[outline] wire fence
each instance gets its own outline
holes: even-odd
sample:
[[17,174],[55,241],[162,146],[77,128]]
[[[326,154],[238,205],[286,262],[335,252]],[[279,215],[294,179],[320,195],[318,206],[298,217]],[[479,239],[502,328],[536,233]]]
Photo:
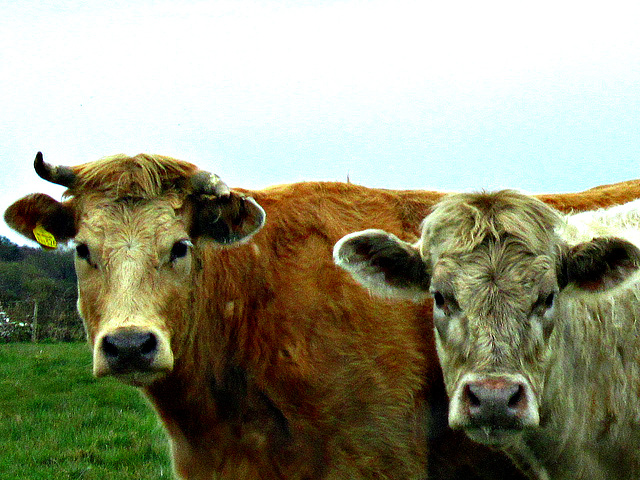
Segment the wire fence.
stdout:
[[60,341],[76,341],[85,339],[84,326],[75,308],[70,308],[67,302],[46,302],[35,300],[18,300],[16,301],[5,301],[0,304],[0,342],[21,342]]

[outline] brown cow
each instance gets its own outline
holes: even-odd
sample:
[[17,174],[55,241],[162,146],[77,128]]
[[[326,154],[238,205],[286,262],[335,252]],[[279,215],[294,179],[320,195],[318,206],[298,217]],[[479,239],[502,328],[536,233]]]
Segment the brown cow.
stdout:
[[[419,306],[390,300],[372,300],[343,272],[332,265],[330,254],[334,242],[352,230],[383,227],[406,241],[417,240],[417,225],[441,194],[433,192],[396,192],[335,183],[304,183],[251,192],[229,191],[223,183],[189,163],[159,156],[115,157],[71,168],[47,166],[38,155],[35,170],[45,179],[68,186],[67,199],[63,204],[43,194],[30,195],[10,207],[4,217],[13,228],[30,238],[38,225],[59,241],[75,239],[80,306],[94,354],[95,375],[112,375],[142,388],[159,414],[170,436],[176,473],[182,478],[309,479],[426,478],[428,465],[431,478],[517,478],[507,462],[446,428],[446,398],[433,343],[430,305]],[[626,195],[640,196],[640,182],[552,198],[583,209],[602,201],[617,203]]]
[[[331,262],[331,247],[343,234],[358,228],[384,227],[409,240],[417,240],[416,224],[441,195],[434,192],[393,192],[335,183],[306,183],[251,192],[230,191],[220,180],[186,162],[158,156],[114,157],[72,168],[48,166],[38,154],[35,166],[41,177],[68,187],[64,203],[42,194],[30,195],[12,205],[4,215],[10,226],[31,239],[36,228],[41,242],[75,240],[80,309],[93,351],[95,376],[111,375],[142,389],[157,411],[170,437],[175,472],[184,479],[333,479],[520,478],[509,460],[446,428],[446,398],[430,329],[424,319],[430,317],[430,307],[390,301],[372,301],[354,282]],[[263,229],[265,211],[269,220]]]
[[424,222],[421,241],[413,246],[385,232],[372,230],[349,235],[335,245],[335,261],[372,289],[419,298],[430,292],[435,302],[434,321],[437,347],[450,400],[449,423],[452,428],[462,428],[475,441],[502,448],[534,479],[620,480],[640,477],[640,301],[640,283],[636,274],[640,265],[640,201],[595,212],[586,212],[565,218],[535,198],[509,191],[493,193],[451,195],[442,200]]

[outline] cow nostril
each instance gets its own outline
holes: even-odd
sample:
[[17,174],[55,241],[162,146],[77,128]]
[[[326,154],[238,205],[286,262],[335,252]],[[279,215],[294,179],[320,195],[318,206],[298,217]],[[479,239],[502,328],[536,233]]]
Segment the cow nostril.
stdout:
[[480,400],[472,390],[471,386],[467,385],[465,388],[465,392],[466,396],[468,402],[471,407],[478,407],[482,404]]
[[508,401],[508,407],[513,409],[517,408],[520,404],[524,397],[524,389],[522,385],[517,385],[517,387],[515,391]]
[[119,349],[110,336],[104,336],[102,343],[102,350],[104,354],[108,357],[117,357],[119,353]]
[[157,345],[157,340],[155,335],[151,333],[148,333],[149,337],[143,342],[140,348],[140,353],[144,355],[147,355],[152,353],[155,352]]

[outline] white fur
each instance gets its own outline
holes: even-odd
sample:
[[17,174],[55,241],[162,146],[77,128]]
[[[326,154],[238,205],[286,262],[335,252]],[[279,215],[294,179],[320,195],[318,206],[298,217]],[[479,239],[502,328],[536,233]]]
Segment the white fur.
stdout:
[[557,231],[568,244],[573,245],[601,236],[613,236],[622,238],[640,247],[640,199],[624,204],[592,211],[583,212],[566,216],[566,224]]

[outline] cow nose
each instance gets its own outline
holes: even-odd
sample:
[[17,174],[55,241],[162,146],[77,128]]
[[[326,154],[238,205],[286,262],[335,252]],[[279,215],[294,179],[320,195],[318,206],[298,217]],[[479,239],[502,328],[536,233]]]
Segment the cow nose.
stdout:
[[487,379],[467,383],[462,390],[463,397],[462,402],[467,406],[469,417],[472,423],[478,425],[489,425],[500,428],[517,428],[521,423],[522,418],[526,415],[528,408],[527,390],[522,383],[501,379]]
[[110,368],[115,372],[138,370],[145,370],[150,368],[155,358],[158,348],[158,339],[152,332],[135,330],[121,329],[103,337],[101,345],[101,349],[105,357]]

